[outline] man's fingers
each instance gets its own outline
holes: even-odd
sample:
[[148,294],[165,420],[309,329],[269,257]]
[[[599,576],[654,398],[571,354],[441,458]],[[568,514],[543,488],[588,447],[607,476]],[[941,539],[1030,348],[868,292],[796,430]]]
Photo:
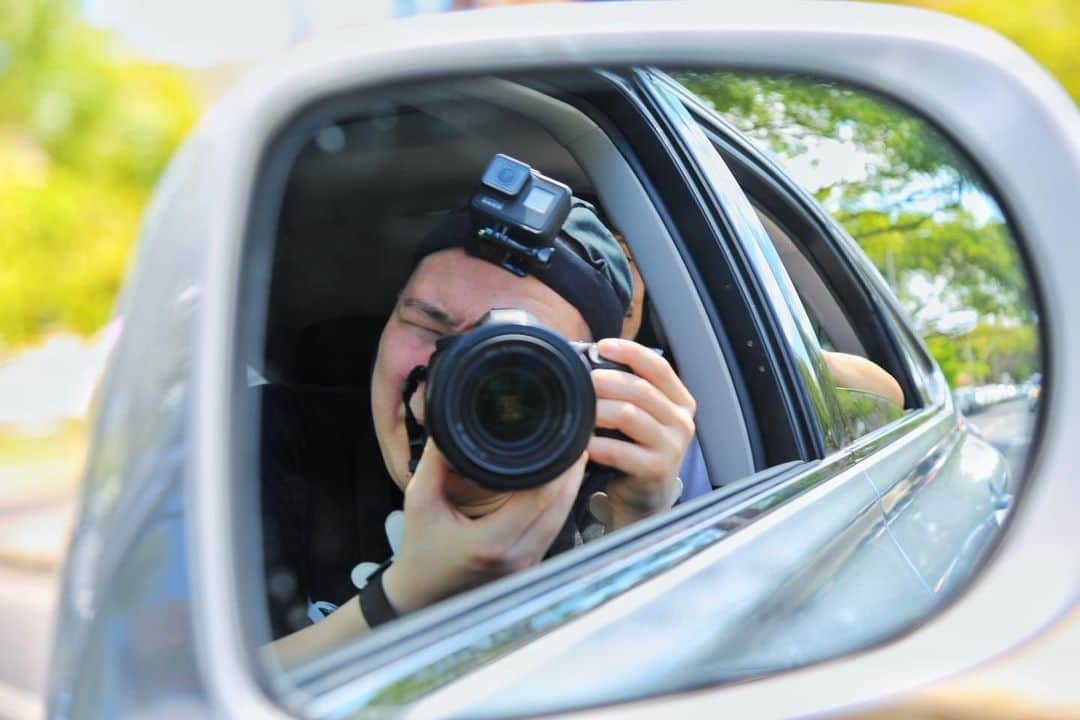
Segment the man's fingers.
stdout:
[[562,513],[564,519],[581,483],[587,454],[583,454],[570,468],[557,478],[540,486],[526,490],[516,491],[499,510],[474,522],[479,541],[509,541],[507,547],[511,547],[542,514],[549,512],[559,513],[559,507],[565,505],[566,511]]
[[415,472],[410,476],[405,489],[406,503],[420,508],[441,507],[449,507],[445,497],[445,484],[449,469],[449,464],[433,441],[429,437]]
[[678,424],[688,420],[692,422],[692,415],[685,409],[675,403],[661,392],[657,387],[643,377],[617,370],[607,369],[592,370],[591,375],[598,399],[622,400],[632,403],[643,409],[663,424],[668,425]]
[[601,399],[597,401],[595,425],[599,428],[618,430],[635,442],[647,447],[658,447],[665,438],[668,430],[650,414],[633,403],[620,400]]
[[692,396],[676,374],[668,361],[648,348],[633,341],[617,338],[606,338],[598,342],[599,354],[606,359],[628,365],[635,373],[655,386],[670,399],[680,405],[689,409],[692,414],[696,408],[696,404]]
[[538,515],[517,539],[508,553],[515,571],[537,564],[548,550],[567,520],[578,494],[583,476],[586,454],[568,471],[552,482],[560,488],[550,505]]
[[662,455],[634,443],[609,437],[593,436],[588,443],[589,456],[592,461],[614,468],[628,475],[646,477],[661,477],[676,472],[669,469],[670,462]]

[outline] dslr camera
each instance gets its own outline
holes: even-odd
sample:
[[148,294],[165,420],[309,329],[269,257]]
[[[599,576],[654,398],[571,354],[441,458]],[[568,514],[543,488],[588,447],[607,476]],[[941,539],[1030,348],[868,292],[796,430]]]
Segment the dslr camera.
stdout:
[[[596,398],[589,371],[597,367],[630,371],[629,367],[601,359],[594,343],[571,342],[541,325],[535,317],[519,307],[490,310],[473,329],[463,334],[440,339],[426,369],[425,428],[457,471],[486,488],[511,490],[529,488],[550,481],[566,470],[583,453],[594,430]],[[473,229],[469,251],[522,276],[534,265],[547,263],[555,250],[554,241],[569,213],[572,199],[570,188],[505,155],[495,155],[469,205]],[[624,438],[619,432],[600,430],[601,434]],[[601,476],[592,465],[590,477]]]

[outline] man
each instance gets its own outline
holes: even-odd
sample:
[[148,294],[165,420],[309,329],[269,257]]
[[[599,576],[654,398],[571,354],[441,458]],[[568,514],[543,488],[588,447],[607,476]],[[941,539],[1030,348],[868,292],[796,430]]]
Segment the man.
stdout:
[[[621,471],[607,486],[604,521],[610,531],[672,507],[682,490],[677,470],[694,432],[694,400],[666,360],[633,341],[617,338],[632,296],[631,268],[618,243],[588,204],[577,202],[563,226],[556,252],[564,263],[560,274],[519,276],[463,250],[466,228],[453,218],[438,227],[425,247],[381,335],[372,375],[369,415],[347,394],[274,387],[264,390],[263,470],[267,576],[275,641],[271,647],[279,660],[288,663],[328,648],[398,614],[410,612],[467,589],[539,563],[564,528],[578,495],[587,459]],[[485,489],[458,475],[429,440],[414,473],[409,472],[409,450],[401,388],[411,369],[427,363],[439,337],[464,332],[495,307],[521,307],[569,340],[600,340],[599,353],[606,358],[629,366],[635,374],[609,370],[592,371],[597,398],[596,426],[621,431],[628,439],[594,436],[579,461],[555,480],[528,491],[500,492]],[[423,386],[409,402],[418,420],[423,423]],[[307,617],[318,622],[306,626],[297,601],[307,602]],[[403,533],[396,535],[397,509],[403,509]]]

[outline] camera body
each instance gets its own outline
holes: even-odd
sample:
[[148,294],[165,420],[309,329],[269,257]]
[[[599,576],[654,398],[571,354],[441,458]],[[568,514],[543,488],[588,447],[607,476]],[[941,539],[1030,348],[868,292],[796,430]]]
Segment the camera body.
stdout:
[[[595,343],[571,342],[541,324],[533,315],[520,308],[500,308],[489,311],[472,331],[440,339],[428,364],[425,397],[425,422],[429,433],[455,470],[471,480],[490,489],[513,490],[533,487],[552,480],[572,465],[585,449],[595,429],[596,396],[589,371],[600,367],[632,372],[627,366],[600,359]],[[622,436],[608,430],[604,434]]]
[[510,237],[526,246],[535,247],[550,243],[558,233],[571,210],[572,190],[566,185],[541,174],[522,162],[503,154],[496,154],[489,163],[470,202],[470,208],[474,217],[479,216],[480,225],[503,226]]

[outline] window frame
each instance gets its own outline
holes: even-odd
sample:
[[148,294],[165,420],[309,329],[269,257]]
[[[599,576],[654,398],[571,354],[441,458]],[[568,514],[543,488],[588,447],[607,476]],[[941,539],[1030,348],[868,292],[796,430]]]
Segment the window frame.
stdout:
[[[693,168],[697,190],[705,200],[709,212],[727,232],[713,241],[719,244],[726,244],[739,263],[745,280],[753,289],[752,300],[762,321],[767,324],[769,341],[774,349],[774,364],[770,369],[780,385],[786,388],[790,416],[803,427],[804,459],[821,458],[842,448],[842,425],[837,424],[838,415],[831,377],[827,373],[820,345],[806,313],[770,239],[739,182],[689,109],[676,83],[655,68],[637,70],[637,89],[652,99],[654,112],[664,117],[669,139],[682,147],[682,160]],[[720,306],[724,299],[714,294],[712,301]]]
[[[762,207],[797,243],[848,317],[861,341],[871,349],[870,354],[881,359],[903,388],[907,411],[941,405],[947,392],[940,392],[943,381],[935,363],[904,321],[903,311],[880,275],[851,238],[815,200],[749,139],[669,74],[652,70],[681,98],[756,207]],[[828,406],[835,415],[831,420],[842,428],[847,421],[840,412],[835,387],[826,377],[817,379],[832,397]],[[847,445],[860,439],[852,438]],[[820,373],[827,374],[819,365]]]

